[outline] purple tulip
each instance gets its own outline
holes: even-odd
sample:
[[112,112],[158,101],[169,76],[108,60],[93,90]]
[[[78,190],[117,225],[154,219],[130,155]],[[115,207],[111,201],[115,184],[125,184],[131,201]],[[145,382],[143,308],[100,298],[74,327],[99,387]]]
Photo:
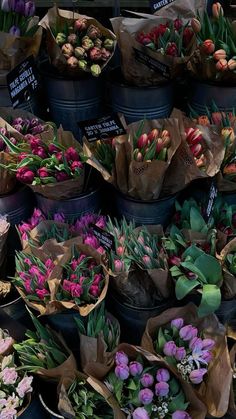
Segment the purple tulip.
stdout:
[[156,380],[159,382],[168,382],[170,379],[170,375],[168,370],[163,368],[162,368],[158,370],[156,374]]
[[138,398],[140,402],[144,405],[148,405],[152,403],[154,395],[154,394],[150,389],[146,388],[139,391]]
[[18,27],[14,25],[14,26],[11,27],[9,31],[9,35],[10,34],[14,36],[19,37],[21,33],[19,28]]
[[165,397],[168,395],[169,391],[169,384],[165,382],[160,382],[155,385],[155,394],[156,396]]
[[20,14],[24,15],[25,9],[25,4],[24,0],[16,0],[15,8],[15,12]]
[[191,340],[195,337],[197,336],[198,332],[197,328],[196,328],[191,325],[187,325],[183,327],[180,330],[179,334],[182,340],[187,341]]
[[215,341],[211,339],[203,339],[202,343],[203,345],[202,344],[202,349],[206,350],[210,350],[214,348],[215,344]]
[[3,12],[7,12],[11,11],[11,5],[9,0],[2,0],[1,5],[1,9]]
[[185,359],[186,353],[186,351],[184,347],[180,347],[178,348],[177,348],[176,352],[175,357],[177,361],[181,361],[184,357]]
[[143,366],[139,362],[133,361],[135,362],[130,362],[129,366],[129,370],[131,375],[134,376],[140,375],[143,371]]
[[122,351],[120,351],[115,354],[115,361],[116,365],[128,365],[129,361],[128,356]]
[[145,408],[141,407],[139,407],[135,409],[132,414],[132,418],[135,419],[149,419],[150,417],[147,412]]
[[210,352],[206,350],[202,351],[200,358],[201,356],[201,360],[206,361],[204,362],[209,363],[211,362],[213,358],[213,354]]
[[195,337],[190,341],[189,345],[190,349],[196,352],[197,352],[201,351],[203,346],[202,341],[202,339],[197,337]]
[[122,380],[126,380],[129,376],[129,368],[128,366],[124,364],[119,364],[121,365],[117,365],[115,369],[115,374],[118,379]]
[[151,387],[153,385],[154,381],[154,379],[152,375],[147,373],[144,373],[140,381],[143,387],[148,388],[146,387]]
[[179,410],[175,412],[172,415],[172,419],[191,419],[191,417],[188,413],[184,411]]
[[171,326],[177,328],[177,329],[181,329],[182,328],[184,324],[184,320],[182,318],[178,318],[171,321]]
[[163,351],[166,356],[175,356],[177,348],[174,342],[175,341],[168,341],[170,342],[166,342],[164,345]]
[[203,380],[203,376],[207,373],[207,369],[203,368],[202,368],[195,370],[191,371],[190,376],[189,374],[190,381],[194,384],[200,384]]
[[24,13],[25,17],[30,17],[34,16],[35,12],[35,3],[32,1],[27,1],[25,4],[25,8]]

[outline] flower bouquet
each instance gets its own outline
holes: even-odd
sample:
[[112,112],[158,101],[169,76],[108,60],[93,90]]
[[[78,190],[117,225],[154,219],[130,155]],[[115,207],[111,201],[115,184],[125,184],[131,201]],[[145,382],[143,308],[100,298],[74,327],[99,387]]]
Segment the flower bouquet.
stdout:
[[182,72],[193,51],[195,38],[194,33],[189,23],[180,19],[172,19],[157,17],[146,15],[145,18],[126,18],[120,17],[111,19],[112,26],[117,37],[119,46],[121,51],[122,65],[122,70],[125,80],[132,84],[139,86],[144,86],[157,85],[167,79],[174,78]]
[[84,184],[84,166],[81,156],[81,150],[79,144],[75,140],[72,134],[60,128],[55,134],[51,141],[49,139],[45,142],[36,136],[29,134],[24,137],[28,142],[28,146],[26,150],[14,145],[3,133],[0,137],[18,160],[7,165],[2,163],[1,166],[15,174],[18,181],[29,186],[35,192],[41,194],[47,198],[57,200],[71,198],[78,195],[82,192]]
[[160,1],[156,3],[157,9],[155,13],[154,14],[158,16],[168,17],[174,19],[178,17],[178,16],[182,16],[186,19],[190,19],[196,15],[197,11],[201,11],[205,10],[206,6],[205,0],[179,0],[177,3],[172,1],[165,4],[167,2],[162,2]]
[[218,197],[213,207],[213,211],[212,215],[216,226],[218,230],[219,230],[224,234],[225,234],[228,240],[230,240],[234,238],[236,234],[236,206],[234,205],[230,205],[225,202],[222,197]]
[[189,104],[190,116],[189,114],[190,117],[196,124],[206,126],[215,125],[222,128],[226,127],[226,128],[235,126],[236,118],[235,114],[235,110],[233,108],[232,112],[221,112],[213,100],[212,105],[213,106],[207,107],[206,105],[206,110],[205,114],[199,115]]
[[[213,416],[222,417],[226,412],[228,408],[229,393],[232,376],[226,339],[226,331],[214,314],[199,319],[197,312],[197,308],[192,304],[179,308],[171,308],[155,318],[149,319],[142,340],[142,347],[150,352],[162,357],[168,366],[173,370],[185,381],[191,384],[199,398],[205,403],[208,409],[208,414]],[[221,382],[216,381],[219,375],[221,378]]]
[[113,352],[120,342],[120,329],[119,322],[109,313],[105,310],[104,301],[102,304],[88,315],[86,320],[86,324],[77,317],[74,317],[79,333],[80,351],[80,358],[81,366],[84,372],[88,373],[89,370],[95,362],[108,365],[111,361],[111,353]]
[[229,241],[229,242],[222,250],[219,256],[222,265],[223,271],[223,276],[222,293],[225,299],[230,299],[235,298],[236,294],[236,239],[234,238],[233,240]]
[[235,82],[236,58],[236,43],[234,25],[228,18],[224,17],[223,9],[220,3],[218,2],[212,4],[212,12],[213,16],[210,20],[206,11],[201,15],[198,13],[196,18],[192,19],[191,25],[196,35],[198,47],[188,64],[188,68],[194,77],[217,82],[226,82],[231,83]]
[[112,57],[115,50],[116,42],[115,35],[108,29],[103,26],[97,21],[91,17],[80,15],[74,12],[59,9],[55,6],[50,9],[45,17],[39,23],[47,32],[47,47],[50,60],[53,66],[57,68],[59,72],[76,76],[82,76],[89,73],[96,77],[100,75],[102,71]]
[[2,0],[0,8],[0,54],[1,58],[0,67],[0,84],[6,85],[6,74],[26,58],[31,55],[37,56],[41,42],[42,33],[42,29],[38,27],[38,17],[34,16],[35,12],[35,5],[34,1],[28,1],[22,0],[18,1]]
[[114,356],[114,363],[108,368],[104,369],[103,373],[94,367],[93,376],[103,381],[119,404],[121,411],[128,417],[135,419],[143,418],[146,419],[159,417],[165,419],[196,418],[201,419],[205,417],[206,409],[202,402],[198,399],[189,385],[180,378],[178,379],[175,373],[158,357],[140,348],[123,344],[118,347]]
[[16,352],[21,365],[21,371],[29,372],[39,376],[40,377],[45,380],[56,381],[58,382],[65,375],[74,377],[77,366],[74,356],[68,348],[60,335],[59,335],[47,326],[43,326],[29,310],[30,315],[36,331],[27,330],[25,334],[25,339],[19,343],[14,343],[14,349]]

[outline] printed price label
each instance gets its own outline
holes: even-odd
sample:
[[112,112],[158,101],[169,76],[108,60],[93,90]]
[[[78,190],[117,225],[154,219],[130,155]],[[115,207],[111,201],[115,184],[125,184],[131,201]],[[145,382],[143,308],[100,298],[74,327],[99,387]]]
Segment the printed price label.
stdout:
[[155,0],[150,0],[150,7],[153,13],[174,2],[176,0],[161,0],[157,1]]
[[217,188],[215,184],[215,180],[212,180],[211,187],[210,185],[209,198],[207,203],[206,212],[206,216],[207,220],[209,220],[211,216],[213,207],[214,205],[215,199],[217,198],[218,192]]
[[145,65],[151,69],[162,74],[164,76],[162,77],[170,78],[171,74],[170,73],[170,68],[166,65],[155,59],[143,51],[141,51],[133,47],[134,52],[136,61],[137,61]]
[[78,123],[79,126],[82,130],[87,140],[90,142],[109,139],[120,135],[127,134],[117,114],[111,114],[113,115],[108,115],[101,118],[92,120],[82,121]]
[[32,95],[37,89],[39,86],[39,76],[36,70],[35,65],[34,57],[30,56],[20,64],[13,69],[12,71],[7,74],[7,83],[10,96],[13,108],[14,108],[23,103],[30,100]]
[[95,225],[92,225],[93,232],[96,237],[99,241],[101,245],[102,246],[107,250],[115,250],[115,245],[114,236],[111,234],[103,230]]

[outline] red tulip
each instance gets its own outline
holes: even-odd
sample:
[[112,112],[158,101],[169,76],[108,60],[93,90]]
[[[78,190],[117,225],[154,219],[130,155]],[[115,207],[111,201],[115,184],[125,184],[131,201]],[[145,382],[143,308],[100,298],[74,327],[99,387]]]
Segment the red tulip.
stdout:
[[195,157],[199,157],[199,156],[202,152],[203,148],[201,144],[199,143],[197,144],[195,144],[190,147],[192,153]]
[[137,146],[139,149],[143,149],[142,148],[147,146],[148,142],[148,136],[145,132],[144,134],[142,134],[139,138],[137,142]]
[[213,53],[215,50],[215,46],[214,42],[210,39],[208,39],[204,41],[202,45],[202,48],[205,54],[209,55]]

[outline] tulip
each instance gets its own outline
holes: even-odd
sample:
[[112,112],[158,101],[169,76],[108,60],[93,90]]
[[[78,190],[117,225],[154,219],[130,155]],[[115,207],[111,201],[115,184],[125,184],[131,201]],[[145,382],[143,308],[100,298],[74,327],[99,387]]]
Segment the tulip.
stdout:
[[80,160],[80,157],[78,152],[74,147],[70,147],[66,150],[65,155],[66,159],[69,161],[76,161]]
[[86,29],[87,27],[87,20],[84,18],[80,19],[79,19],[75,21],[74,26],[74,30],[77,31],[82,31]]
[[199,143],[197,144],[195,144],[190,147],[190,149],[192,153],[194,156],[195,157],[200,157],[198,156],[202,153],[203,149],[202,145]]
[[63,33],[58,33],[56,37],[56,43],[60,46],[61,46],[66,43],[66,35]]
[[223,173],[227,175],[228,174],[236,174],[236,163],[232,163],[224,167],[223,172]]
[[168,395],[169,391],[169,384],[166,382],[160,382],[155,385],[155,395],[161,397],[166,397]]
[[25,1],[23,0],[17,0],[15,6],[15,12],[20,14],[24,15],[25,11]]
[[198,143],[203,139],[202,132],[197,128],[190,128],[185,130],[186,136],[186,141],[187,141],[189,145],[193,145]]
[[195,33],[199,33],[201,30],[201,24],[199,20],[195,18],[194,17],[191,21],[191,26],[193,30]]
[[16,173],[16,177],[20,182],[28,184],[32,184],[33,181],[35,177],[34,172],[25,167],[21,168],[18,168]]
[[185,341],[189,341],[193,339],[193,338],[197,336],[198,332],[197,328],[196,328],[191,325],[187,325],[183,327],[180,330],[179,334],[182,340],[183,339]]
[[114,47],[114,40],[110,39],[111,38],[106,38],[104,41],[103,45],[104,47],[105,48],[110,51],[113,51]]
[[188,27],[184,29],[183,36],[183,43],[184,47],[188,47],[194,35],[194,33],[191,28],[188,28]]
[[129,364],[129,370],[131,375],[135,377],[135,376],[139,375],[143,372],[143,368],[142,364],[141,364],[138,362],[134,361]]
[[82,39],[82,46],[85,50],[86,51],[87,51],[94,47],[94,43],[93,42],[88,36],[84,36]]
[[218,71],[222,71],[222,72],[226,70],[227,70],[228,66],[227,60],[223,59],[220,59],[216,64],[216,68]]
[[27,17],[31,17],[35,15],[35,5],[34,1],[27,1],[25,4],[24,16],[25,15]]
[[168,370],[164,368],[162,368],[158,370],[156,374],[156,380],[159,382],[168,382],[170,379],[170,375]]
[[148,388],[146,387],[151,387],[153,385],[154,381],[154,379],[152,375],[148,373],[144,373],[140,381],[143,387]]
[[43,159],[47,158],[47,154],[46,150],[42,147],[37,147],[39,148],[33,148],[32,151],[33,154],[38,156]]
[[168,44],[165,52],[166,54],[171,56],[176,57],[178,56],[178,48],[175,42],[172,42]]
[[215,46],[214,42],[210,39],[208,39],[204,41],[202,45],[202,50],[203,50],[205,54],[209,55],[213,53],[215,50]]
[[177,266],[179,266],[181,262],[181,258],[180,258],[176,256],[171,256],[173,257],[170,257],[168,261],[170,265]]
[[2,0],[1,3],[1,10],[4,12],[9,12],[11,11],[11,7],[10,0]]
[[213,56],[216,61],[218,61],[222,59],[226,59],[227,55],[225,50],[224,49],[220,49],[216,51],[215,51],[213,55]]
[[124,262],[120,260],[118,260],[118,259],[114,261],[114,268],[115,272],[122,272],[124,269]]
[[107,61],[111,56],[111,52],[105,49],[106,48],[101,48],[101,60],[103,61]]
[[174,356],[176,353],[177,348],[174,341],[169,341],[164,344],[163,351],[166,356]]
[[134,159],[134,160],[139,162],[143,161],[143,156],[139,149],[135,149],[133,153]]
[[115,369],[115,374],[118,379],[122,380],[122,381],[127,379],[129,376],[129,368],[128,366],[124,364],[119,364],[121,365],[117,365]]
[[208,126],[210,125],[210,121],[208,117],[209,116],[203,115],[199,117],[198,118],[197,123],[204,126]]
[[117,353],[116,351],[115,357],[115,361],[116,365],[128,365],[129,361],[128,356],[122,351],[118,351]]
[[47,168],[45,167],[41,167],[43,168],[38,169],[37,173],[40,178],[42,178],[49,177],[50,175]]
[[226,127],[221,130],[221,134],[224,140],[225,141],[230,140],[231,144],[232,142],[233,144],[235,137],[234,129],[231,127]]
[[94,64],[90,67],[91,73],[92,75],[96,77],[98,77],[101,73],[101,68],[98,64]]
[[68,43],[67,43],[63,45],[61,49],[61,50],[63,54],[67,59],[73,55],[74,51],[74,49],[72,45]]
[[152,267],[152,263],[151,259],[149,255],[144,255],[142,258],[143,264],[144,262],[145,267],[151,269]]
[[81,70],[85,71],[87,68],[87,61],[85,60],[79,60],[78,62],[78,66]]
[[182,20],[177,18],[177,19],[174,20],[174,26],[175,30],[179,31],[183,26]]
[[210,363],[211,362],[213,358],[213,354],[210,352],[206,350],[207,351],[203,350],[205,351],[202,351],[201,355],[201,359],[205,361],[206,363]]
[[84,243],[96,249],[98,246],[99,248],[99,243],[98,239],[94,236],[89,234],[84,240]]
[[65,181],[69,179],[69,175],[65,172],[62,171],[60,172],[55,175],[57,181],[60,182]]
[[150,133],[148,135],[148,141],[152,142],[153,140],[157,139],[157,138],[159,134],[159,133],[158,129],[154,128],[155,129],[152,129]]
[[135,409],[132,414],[132,418],[135,419],[149,419],[150,417],[145,408],[141,407],[139,407]]
[[81,171],[79,170],[83,169],[83,165],[82,162],[78,161],[73,161],[70,168],[72,169],[70,170],[74,173],[76,171]]
[[207,338],[208,339],[203,339],[202,342],[202,349],[205,350],[209,350],[213,349],[215,345],[215,341],[213,339]]
[[231,72],[232,71],[236,69],[236,60],[234,59],[230,59],[228,62],[228,68]]
[[19,27],[18,27],[14,25],[14,26],[11,27],[9,31],[9,35],[10,34],[14,36],[19,37],[21,33]]
[[164,147],[164,142],[162,138],[158,138],[156,141],[156,153],[159,154]]
[[190,349],[194,351],[198,351],[198,352],[202,350],[202,339],[197,337],[198,336],[194,337],[190,342],[189,345]]
[[211,114],[211,118],[214,124],[217,125],[221,125],[223,114],[220,112],[214,112]]
[[98,47],[93,47],[89,52],[89,56],[92,61],[98,61],[100,60],[102,56],[102,52],[101,49],[97,48]]
[[98,38],[94,40],[94,46],[98,48],[102,48],[102,40]]
[[213,17],[217,18],[218,19],[221,14],[223,17],[224,13],[223,9],[220,3],[218,2],[217,2],[213,4],[212,7],[212,13]]
[[142,403],[144,405],[148,405],[152,403],[154,395],[154,394],[150,389],[146,388],[139,391],[138,398],[141,404]]
[[203,380],[203,376],[207,373],[207,369],[203,368],[202,368],[195,370],[191,371],[190,375],[189,376],[190,381],[194,384],[200,384]]
[[137,142],[137,146],[139,149],[143,149],[142,148],[147,146],[148,144],[148,135],[146,133],[142,134],[138,139]]
[[69,58],[68,57],[67,62],[68,66],[72,69],[78,68],[79,61],[78,61],[76,57],[73,56]]
[[0,127],[0,134],[1,134],[5,136],[7,136],[7,131],[5,127]]
[[76,47],[74,51],[75,55],[76,58],[81,59],[82,59],[86,57],[86,50],[85,52],[84,48],[80,47]]
[[204,154],[203,154],[197,159],[196,157],[195,160],[196,165],[198,168],[205,167],[207,162],[206,158]]
[[76,45],[77,41],[77,35],[73,33],[71,34],[67,37],[67,42],[74,46]]
[[191,419],[191,417],[187,412],[179,410],[175,411],[172,415],[171,419]]
[[15,127],[13,128],[15,129],[19,132],[22,133],[23,129],[23,126],[20,124],[16,124],[11,126]]
[[185,358],[186,354],[186,351],[184,347],[181,347],[177,348],[176,352],[175,357],[177,361],[181,361]]
[[177,318],[171,321],[171,326],[177,328],[178,330],[182,328],[184,324],[184,320],[181,318]]

